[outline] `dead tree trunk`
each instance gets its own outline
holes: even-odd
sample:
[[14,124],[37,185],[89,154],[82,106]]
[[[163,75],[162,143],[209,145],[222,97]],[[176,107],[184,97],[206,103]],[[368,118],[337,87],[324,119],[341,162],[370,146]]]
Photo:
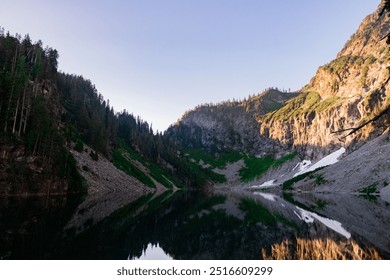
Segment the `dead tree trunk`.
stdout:
[[390,114],[390,105],[389,105],[382,111],[380,113],[369,120],[358,126],[357,127],[349,128],[337,131],[333,131],[332,133],[334,134],[341,133],[347,131],[351,131],[346,135],[341,138],[345,138],[355,133],[367,125],[373,122],[374,122],[387,114]]
[[15,111],[14,118],[12,133],[14,134],[15,132],[17,119],[18,115],[19,107],[20,95],[17,100],[17,103]]
[[24,123],[27,116],[26,115],[25,101],[26,93],[26,84],[23,92],[23,94],[22,103],[20,119],[18,133],[19,138],[21,134],[22,125],[23,121]]

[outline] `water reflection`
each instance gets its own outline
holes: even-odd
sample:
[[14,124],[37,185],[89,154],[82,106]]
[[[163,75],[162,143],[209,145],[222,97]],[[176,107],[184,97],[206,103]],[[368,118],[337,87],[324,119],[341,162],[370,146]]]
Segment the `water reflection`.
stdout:
[[[323,224],[327,227],[340,234],[344,236],[348,239],[351,237],[351,233],[344,229],[344,228],[340,222],[321,216],[314,212],[309,211],[301,208],[295,205],[296,209],[295,211],[294,209],[294,214],[303,221],[307,223],[312,223],[315,221],[321,222]],[[286,207],[282,200],[275,195],[267,193],[255,192],[252,194],[258,195],[266,199],[271,201],[278,202],[282,207]]]
[[[383,244],[389,241],[374,242],[364,232],[369,230],[385,237],[389,228],[389,209],[384,205],[370,202],[359,197],[343,196],[342,200],[348,200],[353,208],[346,209],[346,202],[338,206],[331,197],[301,196],[285,195],[284,197],[273,194],[217,191],[211,195],[196,193],[185,193],[173,196],[162,205],[149,201],[149,207],[139,215],[133,218],[129,207],[129,212],[123,210],[113,215],[98,226],[89,231],[85,238],[77,238],[77,245],[72,247],[82,248],[82,253],[70,250],[65,254],[71,258],[95,258],[108,259],[139,258],[150,244],[158,244],[161,249],[174,259],[252,259],[273,258],[273,252],[278,251],[284,246],[287,253],[283,256],[279,253],[278,258],[298,258],[304,252],[313,252],[302,255],[306,258],[316,258],[318,252],[323,252],[330,248],[340,248],[325,255],[331,258],[343,259],[366,258],[370,259],[389,256],[389,245]],[[380,220],[371,215],[372,224],[375,228],[357,231],[355,227],[356,219],[348,219],[350,213],[357,210],[362,211],[363,206],[372,211],[371,213],[382,212],[383,216]],[[359,249],[362,253],[355,256],[351,253]],[[340,210],[344,211],[347,218],[344,218]],[[382,227],[377,226],[381,223]]]
[[63,229],[68,219],[72,216],[75,209],[82,199],[80,196],[60,196],[10,197],[0,197],[0,259],[51,259],[62,244]]
[[[7,247],[1,253],[6,254],[7,250],[12,252],[11,258],[94,259],[277,259],[367,259],[390,258],[390,205],[380,200],[372,201],[358,196],[319,194],[276,194],[240,191],[216,191],[211,194],[185,192],[165,193],[158,196],[147,195],[136,200],[95,224],[88,226],[78,225],[75,221],[86,221],[77,217],[86,212],[77,211],[71,215],[60,207],[44,207],[40,204],[23,203],[16,207],[1,207],[1,229],[7,229],[7,233],[0,238],[0,248]],[[76,229],[85,228],[82,232],[73,230],[64,220],[71,220]],[[14,219],[9,209],[18,209],[20,213],[15,215],[24,218]],[[25,226],[33,223],[35,227]],[[35,206],[42,210],[33,210]],[[35,216],[36,211],[42,214]],[[18,246],[22,240],[23,246]],[[3,219],[5,212],[7,217]]]
[[130,255],[128,259],[131,260],[172,260],[173,258],[166,253],[159,245],[159,244],[154,245],[151,243],[149,243],[147,247],[143,252],[143,253],[140,257],[132,258],[130,258]]
[[367,260],[365,259],[374,260],[382,259],[377,250],[373,248],[364,249],[360,247],[360,245],[353,241],[340,241],[338,242],[328,238],[320,239],[309,239],[297,238],[294,240],[289,240],[287,239],[278,244],[273,244],[269,253],[263,247],[262,254],[263,259],[270,260]]

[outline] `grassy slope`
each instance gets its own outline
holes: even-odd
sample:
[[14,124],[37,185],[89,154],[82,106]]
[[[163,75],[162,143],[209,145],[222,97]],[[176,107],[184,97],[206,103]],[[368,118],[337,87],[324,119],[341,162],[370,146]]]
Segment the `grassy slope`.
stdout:
[[335,96],[325,99],[321,99],[320,95],[316,92],[306,92],[308,93],[303,93],[296,97],[288,101],[285,106],[274,112],[268,114],[264,117],[264,121],[286,121],[292,118],[300,116],[306,114],[315,113],[319,113],[340,103],[343,99],[339,97]]
[[[200,149],[189,149],[185,151],[188,155],[190,164],[195,168],[201,168],[206,175],[211,180],[216,183],[225,183],[226,179],[224,175],[216,173],[212,170],[215,168],[223,168],[229,163],[233,163],[241,159],[242,159],[243,155],[236,151],[231,150],[214,156]],[[204,163],[202,168],[201,163]]]
[[265,172],[270,168],[279,166],[289,160],[293,159],[297,155],[296,153],[292,153],[283,157],[279,159],[275,159],[271,157],[258,158],[246,155],[246,154],[235,151],[230,151],[214,156],[199,149],[188,149],[187,152],[194,165],[198,165],[202,162],[208,166],[203,169],[208,171],[211,178],[214,182],[223,183],[227,180],[218,180],[217,174],[211,170],[215,168],[223,168],[229,163],[233,163],[239,160],[243,159],[246,166],[242,168],[239,172],[240,178],[242,182],[249,182],[255,179]]
[[[121,143],[121,147],[113,151],[113,160],[114,166],[123,171],[127,174],[134,177],[141,182],[146,185],[154,189],[156,186],[152,178],[163,185],[168,189],[172,189],[174,186],[179,187],[183,187],[181,183],[174,178],[170,173],[163,169],[159,166],[151,162],[149,162],[125,144]],[[146,168],[150,172],[145,172],[137,166],[136,162],[137,162]]]
[[240,170],[240,176],[242,182],[249,182],[255,179],[261,175],[269,169],[277,167],[290,160],[296,157],[298,155],[295,153],[291,153],[279,159],[275,159],[271,157],[258,158],[246,156],[244,159],[246,166]]

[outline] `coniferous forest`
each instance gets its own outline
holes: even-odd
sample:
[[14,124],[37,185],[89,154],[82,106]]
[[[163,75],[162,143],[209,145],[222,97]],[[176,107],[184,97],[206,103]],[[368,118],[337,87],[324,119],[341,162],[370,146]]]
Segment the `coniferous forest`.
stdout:
[[96,88],[90,80],[78,75],[57,72],[59,55],[56,49],[44,46],[41,41],[33,42],[29,36],[12,35],[2,29],[0,35],[0,116],[2,153],[0,166],[2,193],[74,193],[86,191],[86,185],[76,168],[76,162],[69,150],[74,149],[82,150],[84,143],[92,148],[91,156],[97,161],[100,154],[112,161],[113,151],[125,147],[136,153],[145,160],[170,173],[183,185],[200,186],[206,184],[207,176],[202,169],[190,164],[177,149],[173,143],[160,132],[155,132],[151,126],[139,116],[135,116],[127,111],[117,112]]

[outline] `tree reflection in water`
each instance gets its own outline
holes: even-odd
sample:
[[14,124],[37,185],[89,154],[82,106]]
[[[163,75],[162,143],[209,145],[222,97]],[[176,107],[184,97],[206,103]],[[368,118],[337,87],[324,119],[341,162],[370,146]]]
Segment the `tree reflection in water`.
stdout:
[[362,249],[354,240],[345,242],[346,241],[337,242],[329,238],[312,240],[310,239],[296,238],[294,241],[286,240],[278,244],[271,245],[271,252],[267,252],[265,248],[262,249],[262,258],[266,260],[378,260],[382,259],[376,249],[372,248]]

